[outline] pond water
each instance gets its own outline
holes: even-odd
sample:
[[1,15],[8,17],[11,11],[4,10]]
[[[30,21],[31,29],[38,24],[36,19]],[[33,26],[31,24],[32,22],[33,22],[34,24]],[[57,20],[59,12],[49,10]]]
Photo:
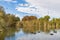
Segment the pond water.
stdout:
[[[15,32],[11,35],[7,36],[5,36],[0,40],[60,40],[60,30],[55,30],[58,31],[54,33],[52,30],[50,33],[48,33],[42,32],[34,34],[29,34],[31,33],[27,34],[22,31],[22,29],[19,30],[21,31]],[[1,35],[1,37],[2,37],[2,36]]]

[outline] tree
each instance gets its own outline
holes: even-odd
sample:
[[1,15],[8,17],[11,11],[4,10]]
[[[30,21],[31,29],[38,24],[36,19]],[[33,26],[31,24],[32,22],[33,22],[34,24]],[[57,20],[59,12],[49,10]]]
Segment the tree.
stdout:
[[[20,17],[15,17],[15,15],[7,14],[5,19],[7,27],[15,27],[16,26],[16,22],[21,20],[18,18]],[[8,19],[8,20],[7,21],[7,19]]]
[[44,18],[42,17],[40,18],[39,19],[40,28],[43,32],[44,28],[43,30],[44,26]]
[[58,29],[59,29],[60,19],[56,18],[55,21],[56,25],[55,23],[55,28]]
[[34,16],[26,16],[21,20],[23,21],[27,21],[36,20],[38,18]]
[[3,17],[5,16],[5,12],[3,7],[1,5],[0,7],[0,17],[4,18]]
[[51,16],[46,15],[45,17],[44,15],[44,19],[47,21],[49,21],[50,17]]
[[5,19],[5,12],[3,7],[1,5],[0,8],[0,28],[1,30],[6,29],[6,27],[5,29],[6,25],[5,22],[6,24]]
[[46,30],[50,28],[49,26],[48,28],[50,16],[46,15],[48,16],[44,16],[44,31],[48,31]]

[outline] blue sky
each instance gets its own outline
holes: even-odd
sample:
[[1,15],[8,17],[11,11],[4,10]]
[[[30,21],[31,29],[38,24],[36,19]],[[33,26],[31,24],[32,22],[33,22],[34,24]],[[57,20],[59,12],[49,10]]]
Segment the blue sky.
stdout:
[[[48,15],[52,18],[55,17],[60,18],[60,0],[36,0],[38,1],[34,0],[0,0],[0,5],[4,7],[6,12],[6,13],[10,13],[20,17],[21,18],[27,15],[31,16],[30,15],[36,16],[39,17],[43,16],[42,17],[46,15]],[[49,11],[49,15],[48,13]]]
[[7,14],[8,13],[13,14],[18,16],[21,17],[25,16],[26,15],[30,15],[32,14],[23,13],[25,12],[20,12],[15,9],[16,7],[19,3],[23,4],[27,3],[23,0],[20,0],[22,1],[18,0],[18,2],[14,3],[14,2],[2,1],[0,1],[0,5],[4,7]]

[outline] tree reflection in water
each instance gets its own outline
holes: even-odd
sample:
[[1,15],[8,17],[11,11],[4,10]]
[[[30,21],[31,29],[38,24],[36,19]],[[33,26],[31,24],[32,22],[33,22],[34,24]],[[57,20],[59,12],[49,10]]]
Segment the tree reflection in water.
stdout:
[[8,31],[0,32],[0,40],[5,40],[5,37],[9,37],[12,36],[12,38],[15,34],[15,31],[17,31],[13,28],[9,28],[11,29],[6,30]]

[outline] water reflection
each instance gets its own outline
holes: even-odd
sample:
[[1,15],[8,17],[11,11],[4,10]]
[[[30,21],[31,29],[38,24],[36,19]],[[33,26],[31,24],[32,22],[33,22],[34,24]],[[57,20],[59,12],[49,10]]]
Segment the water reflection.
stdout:
[[54,34],[55,35],[50,35],[50,33],[46,34],[48,33],[42,32],[35,34],[29,34],[20,38],[17,39],[22,40],[60,40],[60,34],[59,36],[60,32],[59,29],[57,33],[55,33],[52,31],[50,32]]
[[[0,40],[14,40],[11,38],[15,37],[15,29],[11,28],[10,29],[6,31],[0,32]],[[13,39],[15,40],[15,38]]]
[[4,40],[4,39],[6,35],[5,34],[7,33],[2,33],[4,32],[0,33],[0,40]]
[[47,32],[48,33],[44,32],[40,31],[41,32],[36,32],[36,34],[27,33],[23,33],[25,32],[21,29],[19,31],[13,30],[15,29],[11,29],[5,32],[0,33],[0,40],[60,40],[60,30],[53,30],[52,32],[52,29],[49,33]]
[[5,37],[5,40],[15,40],[15,35],[10,36],[8,37],[9,36]]

